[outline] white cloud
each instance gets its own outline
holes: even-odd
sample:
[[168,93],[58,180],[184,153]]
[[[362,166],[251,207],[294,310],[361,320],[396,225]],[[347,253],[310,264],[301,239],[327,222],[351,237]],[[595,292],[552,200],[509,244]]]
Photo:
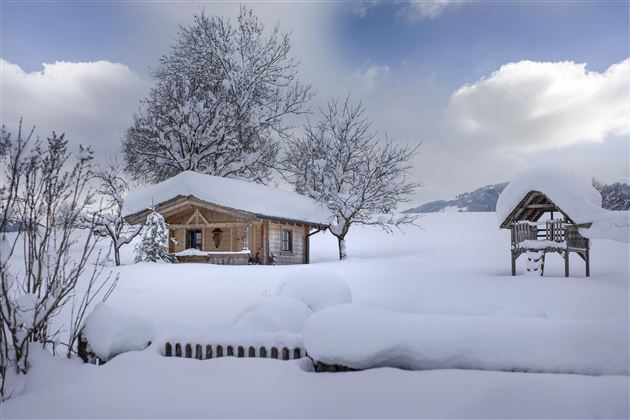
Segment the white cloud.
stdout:
[[121,138],[131,122],[134,112],[138,109],[139,99],[146,93],[147,83],[125,65],[106,61],[86,62],[58,62],[51,64],[43,64],[43,70],[30,73],[23,71],[20,67],[0,58],[2,115],[1,122],[12,130],[22,116],[26,127],[35,125],[37,134],[42,138],[48,137],[53,130],[59,133],[66,132],[66,137],[74,148],[77,144],[90,145],[102,157],[115,153],[119,150]]
[[409,22],[414,23],[424,20],[430,20],[438,17],[449,7],[460,4],[467,0],[362,0],[349,3],[350,11],[361,18],[366,18],[369,9],[380,4],[388,5],[392,3],[398,6],[397,15],[406,18]]
[[353,80],[358,83],[360,88],[366,91],[371,91],[375,88],[379,81],[383,80],[388,75],[390,71],[390,67],[386,65],[368,65],[354,72],[352,76]]
[[588,71],[585,64],[570,62],[540,62],[524,61],[506,64],[488,77],[460,88],[451,97],[450,114],[466,134],[472,135],[478,143],[484,142],[506,148],[529,152],[566,147],[583,142],[600,143],[608,136],[630,135],[630,58],[609,67],[605,72]]
[[445,9],[462,3],[465,0],[418,0],[414,1],[404,2],[403,6],[400,10],[400,14],[406,17],[409,21],[414,23],[423,20],[435,19],[441,15]]

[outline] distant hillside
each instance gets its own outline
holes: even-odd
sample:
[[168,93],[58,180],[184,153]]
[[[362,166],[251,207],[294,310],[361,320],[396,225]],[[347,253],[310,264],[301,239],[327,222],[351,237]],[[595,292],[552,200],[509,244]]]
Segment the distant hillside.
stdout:
[[596,180],[593,180],[593,186],[602,194],[602,207],[611,210],[630,210],[630,185],[623,183],[619,183],[619,182],[607,185]]
[[[407,210],[408,213],[424,213],[447,212],[451,211],[460,212],[491,212],[496,210],[496,204],[498,197],[508,183],[488,185],[475,190],[474,191],[461,194],[450,200],[440,200],[428,202],[417,207]],[[630,210],[630,185],[622,183],[605,184],[593,179],[593,186],[601,193],[602,197],[603,208],[611,210]]]

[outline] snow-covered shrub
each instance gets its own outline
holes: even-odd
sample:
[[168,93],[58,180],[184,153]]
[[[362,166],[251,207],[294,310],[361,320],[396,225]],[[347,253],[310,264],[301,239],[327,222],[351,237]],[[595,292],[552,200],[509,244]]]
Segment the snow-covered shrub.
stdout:
[[248,325],[256,329],[269,331],[282,330],[290,332],[301,332],[305,322],[312,312],[303,302],[293,299],[285,297],[276,296],[262,299],[245,308],[238,316],[235,321],[237,324]]
[[280,283],[276,291],[276,296],[282,296],[292,298],[303,302],[313,311],[318,311],[329,306],[342,304],[352,302],[352,294],[349,286],[341,277],[332,271],[316,268],[309,267],[293,271],[287,274]]
[[141,240],[136,247],[136,262],[157,262],[159,261],[170,262],[174,259],[169,255],[168,246],[168,229],[164,219],[159,213],[154,210],[147,216],[147,221],[141,232]]
[[144,350],[154,339],[155,332],[152,324],[147,320],[138,316],[125,313],[101,303],[87,317],[81,332],[82,336],[86,339],[91,351],[103,361],[107,361],[119,354],[130,351]]
[[442,369],[514,370],[534,372],[628,375],[628,339],[627,320],[600,322],[494,316],[461,316],[412,314],[388,311],[364,305],[352,304],[331,307],[311,315],[304,326],[304,343],[309,356],[319,362],[359,369],[382,367],[395,367],[415,370]]
[[[116,281],[111,275],[102,276],[102,260],[96,246],[99,237],[93,234],[100,211],[94,204],[95,192],[90,183],[93,173],[93,155],[90,149],[79,146],[77,156],[73,158],[64,135],[54,133],[43,142],[35,137],[35,128],[23,132],[21,120],[15,138],[3,125],[0,131],[0,225],[0,312],[0,400],[16,395],[20,387],[15,386],[30,369],[29,352],[35,343],[41,348],[55,351],[63,335],[67,358],[75,354],[78,330],[87,308],[94,299],[106,299],[115,287]],[[7,235],[7,227],[20,227]],[[77,293],[77,285],[81,285],[81,293]],[[11,377],[11,384],[7,384],[6,377]]]

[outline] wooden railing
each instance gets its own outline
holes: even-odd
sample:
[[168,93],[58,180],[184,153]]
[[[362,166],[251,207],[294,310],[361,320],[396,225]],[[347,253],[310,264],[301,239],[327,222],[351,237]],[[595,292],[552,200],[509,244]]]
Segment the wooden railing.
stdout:
[[533,225],[528,222],[515,222],[511,227],[511,240],[512,244],[517,244],[526,240],[536,240],[538,237],[538,229],[536,225]]
[[559,219],[548,220],[543,223],[534,223],[523,221],[514,223],[511,227],[511,241],[513,248],[519,248],[519,244],[526,240],[544,240],[559,243],[566,242],[566,248],[583,250],[588,249],[589,244],[587,239],[580,234],[577,226],[563,221]]
[[188,343],[184,344],[177,342],[176,343],[166,342],[164,346],[164,351],[163,355],[167,357],[175,357],[194,358],[200,360],[224,357],[231,357],[268,358],[284,360],[290,360],[299,359],[307,356],[306,351],[300,347],[290,348],[285,346],[281,348],[274,346],[268,349],[268,346],[246,346],[199,344],[194,344]]
[[566,226],[565,236],[567,245],[568,248],[575,249],[587,250],[589,247],[589,243],[588,239],[584,237],[580,234],[577,226],[573,225]]

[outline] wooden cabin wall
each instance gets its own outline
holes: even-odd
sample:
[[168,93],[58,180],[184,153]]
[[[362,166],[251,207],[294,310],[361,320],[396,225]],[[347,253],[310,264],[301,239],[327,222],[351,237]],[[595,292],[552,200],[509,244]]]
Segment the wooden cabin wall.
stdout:
[[[249,222],[248,244],[252,258],[258,258],[261,263],[266,264],[270,262],[267,257],[271,253],[275,254],[275,264],[299,264],[308,263],[306,240],[310,228],[306,225],[295,223],[283,223],[266,219],[257,219]],[[244,225],[226,226],[212,226],[212,223],[238,223],[243,221],[230,214],[225,214],[210,209],[194,206],[187,206],[165,216],[166,223],[172,225],[187,225],[197,209],[211,225],[202,229],[203,241],[203,251],[214,252],[237,252],[243,249]],[[185,227],[169,228],[169,236],[175,239],[177,243],[169,243],[169,252],[179,252],[186,249],[187,231]],[[282,231],[285,229],[291,230],[293,237],[293,252],[282,252]],[[219,227],[222,231],[222,238],[218,248],[215,244],[212,231]],[[197,225],[203,222],[191,221]]]
[[[307,262],[305,242],[306,238],[304,225],[298,224],[289,224],[285,223],[271,222],[269,225],[269,252],[275,254],[275,261],[277,265],[292,264],[302,264]],[[287,229],[293,231],[293,252],[290,253],[281,251],[282,247],[282,230]]]
[[176,243],[170,239],[169,244],[169,252],[173,253],[183,251],[186,247],[186,233],[185,229],[169,229],[169,238],[174,238]]

